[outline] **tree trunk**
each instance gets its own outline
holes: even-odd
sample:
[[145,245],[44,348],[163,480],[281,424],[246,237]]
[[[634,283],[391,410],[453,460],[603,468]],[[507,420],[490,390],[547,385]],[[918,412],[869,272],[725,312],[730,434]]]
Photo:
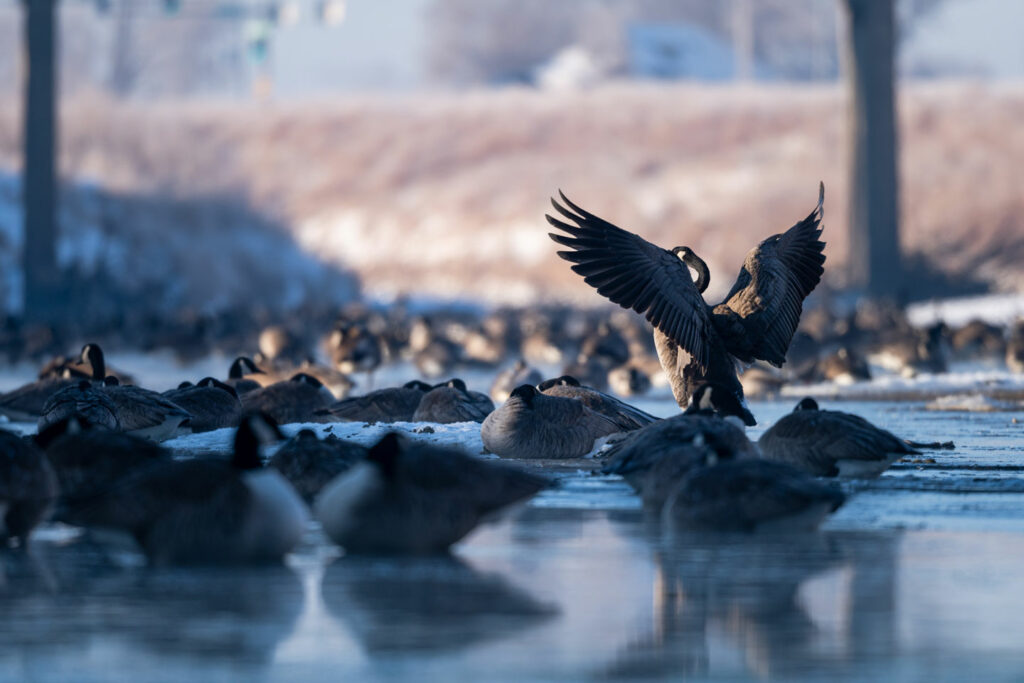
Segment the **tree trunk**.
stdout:
[[56,126],[56,89],[55,0],[24,0],[25,102],[23,117],[24,161],[23,169],[24,245],[22,262],[24,273],[24,315],[41,321],[51,319],[58,309],[57,295],[59,275],[56,262],[57,205],[56,164],[57,133]]
[[874,298],[902,299],[902,285],[898,228],[898,183],[894,88],[895,21],[893,0],[842,0],[847,20],[848,34],[845,64],[850,91],[849,177],[850,181],[850,271],[852,284]]

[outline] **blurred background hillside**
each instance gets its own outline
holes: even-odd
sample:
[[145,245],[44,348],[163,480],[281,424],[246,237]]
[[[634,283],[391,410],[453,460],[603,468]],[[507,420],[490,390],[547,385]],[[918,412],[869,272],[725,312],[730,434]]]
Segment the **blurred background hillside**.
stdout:
[[[557,259],[542,217],[559,187],[578,203],[667,247],[687,244],[710,263],[712,298],[729,287],[746,251],[763,237],[786,228],[812,210],[819,178],[826,183],[827,287],[847,286],[848,94],[844,86],[843,15],[838,0],[559,0],[405,0],[385,3],[368,0],[61,0],[59,4],[60,175],[59,264],[84,284],[74,290],[85,306],[117,296],[130,305],[218,310],[247,305],[289,309],[313,301],[334,305],[360,295],[525,304],[541,300],[600,305],[602,301]],[[1024,47],[1017,29],[1024,24],[1024,4],[992,0],[899,0],[897,50],[901,242],[908,275],[902,297],[912,299],[1024,289],[1024,200],[1015,171],[1024,157]],[[0,250],[2,302],[9,312],[19,310],[21,123],[21,2],[0,0]]]

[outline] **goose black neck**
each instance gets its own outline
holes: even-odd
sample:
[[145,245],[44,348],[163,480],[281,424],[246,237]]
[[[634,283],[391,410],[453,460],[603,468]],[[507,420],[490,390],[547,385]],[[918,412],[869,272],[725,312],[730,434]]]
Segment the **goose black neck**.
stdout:
[[691,251],[682,256],[684,263],[689,267],[694,269],[697,273],[696,285],[699,292],[703,294],[710,282],[710,272],[706,263]]

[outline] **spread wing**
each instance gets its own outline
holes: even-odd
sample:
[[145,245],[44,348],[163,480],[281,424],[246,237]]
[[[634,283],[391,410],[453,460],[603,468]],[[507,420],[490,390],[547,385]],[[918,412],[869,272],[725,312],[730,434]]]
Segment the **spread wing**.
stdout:
[[648,321],[693,356],[702,369],[708,366],[707,332],[710,324],[708,308],[692,279],[688,269],[677,256],[576,206],[560,192],[560,196],[567,208],[552,200],[555,210],[575,226],[547,214],[548,223],[568,235],[548,233],[552,240],[571,249],[557,252],[560,257],[575,264],[571,267],[602,295],[621,306],[644,314]]
[[780,367],[784,363],[787,349],[799,322],[804,298],[817,286],[823,273],[825,243],[820,241],[824,188],[821,183],[817,207],[806,218],[783,233],[766,239],[748,254],[735,283],[724,302],[714,309],[715,314],[743,327],[743,348],[729,348],[730,352],[745,361],[761,359]]

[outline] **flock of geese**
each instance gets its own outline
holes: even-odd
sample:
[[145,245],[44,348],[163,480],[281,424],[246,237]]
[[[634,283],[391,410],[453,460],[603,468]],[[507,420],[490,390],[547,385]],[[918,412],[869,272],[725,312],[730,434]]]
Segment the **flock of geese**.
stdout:
[[[682,413],[664,420],[652,416],[571,373],[547,380],[524,362],[497,377],[490,395],[473,391],[458,377],[433,384],[418,380],[349,397],[348,374],[373,371],[383,355],[372,334],[358,325],[342,324],[331,334],[332,365],[301,364],[286,372],[248,357],[237,357],[223,379],[209,377],[160,393],[135,386],[127,374],[108,368],[99,344],[86,344],[78,357],[48,362],[38,380],[0,396],[0,415],[38,425],[33,437],[0,432],[0,538],[23,547],[35,526],[48,519],[98,532],[128,534],[153,564],[276,562],[300,543],[314,517],[327,536],[350,553],[421,554],[443,552],[489,517],[558,483],[544,473],[544,463],[595,456],[603,474],[620,476],[638,493],[646,510],[670,529],[704,531],[812,530],[845,500],[835,478],[876,477],[897,459],[930,445],[909,443],[853,414],[821,409],[808,397],[753,442],[743,430],[756,423],[735,368],[757,360],[781,367],[800,320],[803,301],[823,274],[822,191],[814,211],[787,231],[767,239],[750,252],[728,297],[709,307],[701,297],[710,276],[702,260],[687,247],[664,250],[593,215],[562,196],[550,221],[560,232],[550,237],[570,250],[559,252],[587,282],[615,303],[645,315],[654,328],[654,346]],[[501,463],[393,431],[368,447],[305,428],[286,441],[278,425],[339,422],[428,423],[478,423],[483,447]],[[181,434],[235,428],[231,457],[176,458],[161,442]],[[268,334],[260,349],[284,354],[287,336]],[[588,346],[590,358],[608,354],[606,329]]]

